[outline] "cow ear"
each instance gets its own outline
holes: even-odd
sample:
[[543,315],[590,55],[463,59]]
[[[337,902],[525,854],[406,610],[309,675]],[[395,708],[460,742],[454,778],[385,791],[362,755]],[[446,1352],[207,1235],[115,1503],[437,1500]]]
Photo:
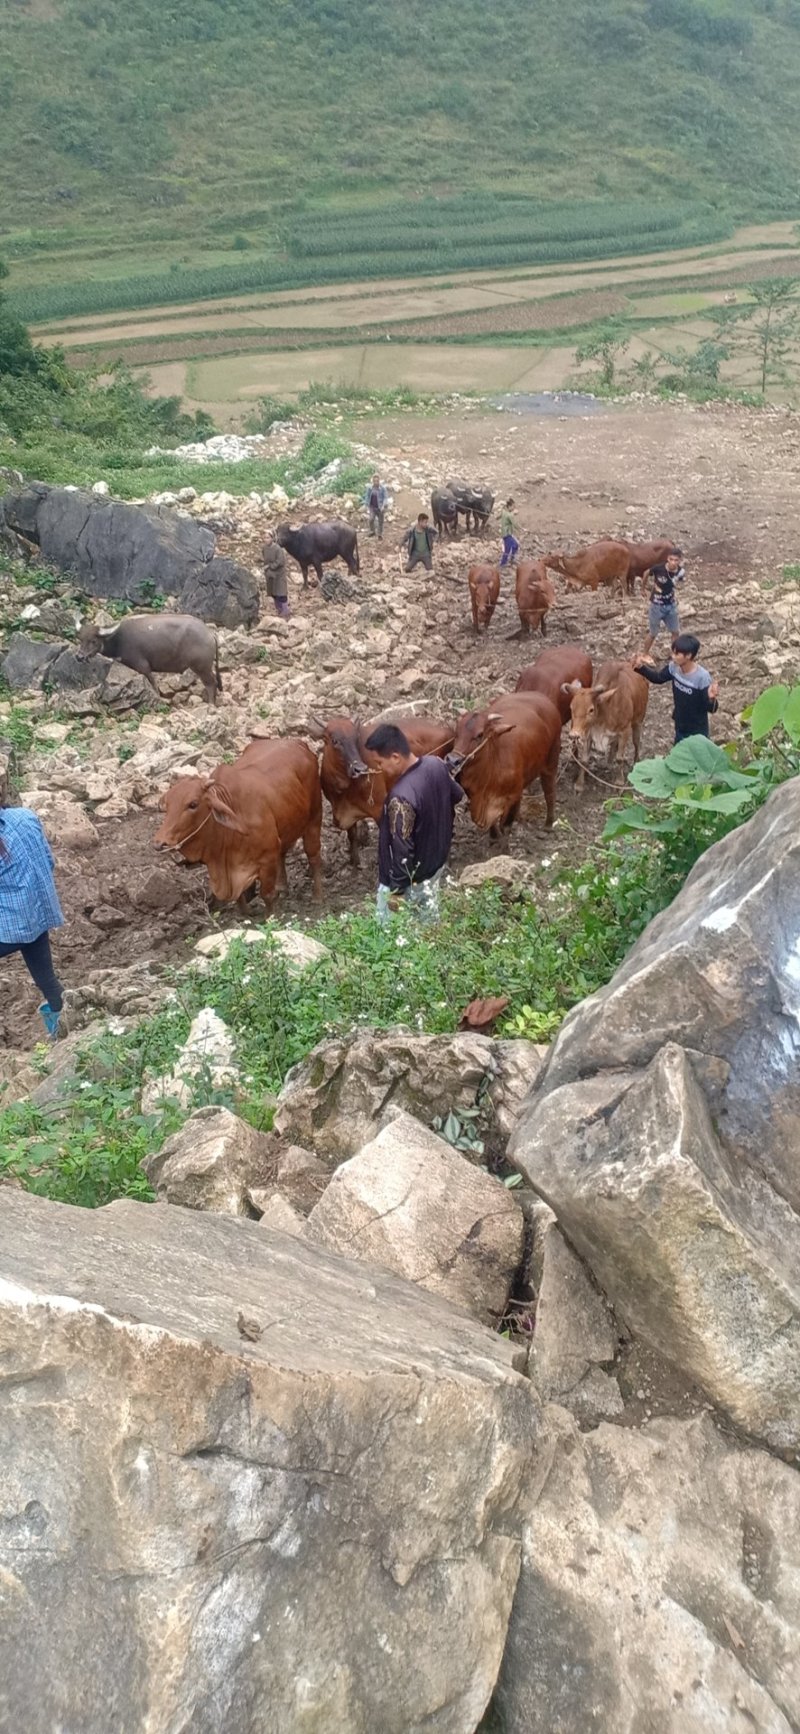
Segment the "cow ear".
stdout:
[[610,688],[596,689],[596,695],[598,702],[603,703],[615,695],[618,687],[614,686]]
[[207,795],[213,818],[218,824],[227,828],[238,831],[242,828],[233,809],[217,787],[209,785]]
[[562,693],[569,695],[582,690],[582,683],[576,678],[569,682],[562,683],[561,688]]
[[496,736],[500,736],[510,731],[515,726],[513,722],[507,722],[505,723],[499,722],[494,719],[489,719],[493,724],[491,732]]
[[325,739],[326,731],[325,725],[318,717],[312,716],[309,718],[304,732],[313,738]]

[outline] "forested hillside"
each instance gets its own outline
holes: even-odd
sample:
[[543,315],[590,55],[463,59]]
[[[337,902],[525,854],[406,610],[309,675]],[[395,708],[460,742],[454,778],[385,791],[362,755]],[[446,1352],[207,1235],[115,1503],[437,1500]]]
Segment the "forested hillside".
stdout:
[[4,0],[3,57],[0,73],[0,135],[5,191],[0,237],[13,265],[62,230],[65,250],[119,245],[121,227],[156,253],[166,241],[218,256],[231,248],[281,249],[284,226],[307,216],[312,247],[317,202],[367,208],[427,193],[452,196],[500,190],[556,200],[700,200],[752,219],[794,210],[800,164],[800,0],[511,0],[402,0],[24,0]]

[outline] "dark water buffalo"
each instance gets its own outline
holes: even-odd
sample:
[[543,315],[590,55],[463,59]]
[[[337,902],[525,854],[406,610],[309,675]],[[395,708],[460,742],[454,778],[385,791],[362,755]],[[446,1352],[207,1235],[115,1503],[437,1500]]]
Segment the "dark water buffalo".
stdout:
[[458,480],[451,479],[446,482],[446,490],[455,497],[457,512],[464,515],[467,533],[472,527],[476,531],[485,528],[494,505],[494,494],[484,487],[470,485]]
[[350,573],[357,576],[360,570],[356,532],[343,520],[333,520],[294,527],[286,522],[278,527],[275,539],[300,566],[303,577],[303,585],[307,588],[309,567],[314,567],[318,582],[322,582],[322,566],[340,557],[344,560]]
[[181,673],[191,670],[201,680],[207,702],[215,704],[222,685],[219,668],[217,635],[203,622],[191,614],[132,615],[108,630],[86,621],[81,630],[77,655],[82,661],[98,653],[117,660],[145,677],[160,698],[159,688],[154,677],[155,673]]
[[440,540],[444,535],[455,536],[457,532],[458,518],[458,506],[455,496],[449,488],[435,488],[431,494],[431,507],[434,526],[437,530]]

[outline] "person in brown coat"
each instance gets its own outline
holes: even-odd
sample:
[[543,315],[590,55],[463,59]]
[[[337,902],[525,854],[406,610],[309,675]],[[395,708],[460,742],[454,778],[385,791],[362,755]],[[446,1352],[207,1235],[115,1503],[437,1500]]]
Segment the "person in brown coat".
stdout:
[[273,598],[276,612],[284,618],[289,618],[287,559],[285,549],[273,538],[268,538],[265,542],[262,556],[262,560],[266,581],[267,594]]

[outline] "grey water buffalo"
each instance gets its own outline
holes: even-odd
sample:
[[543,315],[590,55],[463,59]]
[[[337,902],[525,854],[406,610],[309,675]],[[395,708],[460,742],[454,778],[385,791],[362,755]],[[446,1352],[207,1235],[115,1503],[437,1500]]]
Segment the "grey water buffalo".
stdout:
[[431,494],[431,507],[433,522],[440,539],[447,535],[453,537],[457,534],[458,518],[458,507],[456,499],[450,488],[434,488]]
[[455,497],[457,512],[464,515],[467,533],[472,527],[476,531],[484,529],[494,506],[494,494],[487,488],[472,485],[450,478],[446,483],[446,490]]
[[360,571],[357,534],[344,520],[336,520],[293,526],[286,522],[277,528],[275,539],[299,565],[303,576],[303,586],[307,588],[309,567],[313,567],[318,581],[322,581],[323,565],[342,557],[351,575],[358,575]]
[[82,661],[97,653],[118,661],[145,677],[160,698],[155,674],[192,672],[202,681],[206,702],[215,704],[222,689],[217,636],[204,622],[190,614],[130,615],[112,628],[102,628],[90,621],[84,623],[79,636],[78,656]]

